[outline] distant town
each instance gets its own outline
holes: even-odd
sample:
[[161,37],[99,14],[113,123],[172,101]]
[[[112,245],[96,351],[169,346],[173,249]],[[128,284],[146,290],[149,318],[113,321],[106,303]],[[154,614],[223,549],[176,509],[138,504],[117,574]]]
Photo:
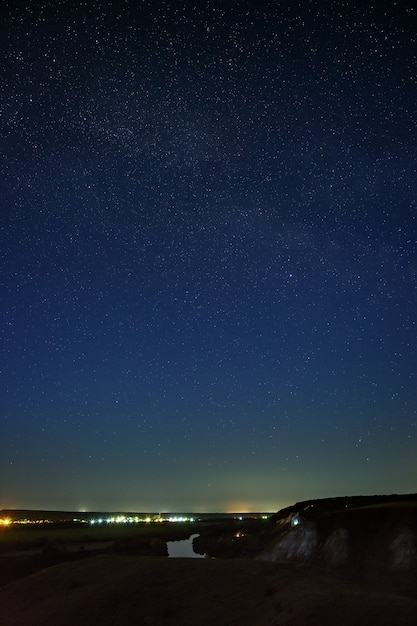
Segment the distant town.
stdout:
[[235,520],[239,521],[250,520],[268,519],[272,513],[198,513],[194,514],[182,513],[169,514],[165,513],[116,513],[94,512],[89,513],[83,512],[19,510],[9,510],[5,509],[0,511],[0,527],[7,527],[13,525],[72,524],[98,526],[118,524],[131,524],[184,523],[205,522],[227,520]]

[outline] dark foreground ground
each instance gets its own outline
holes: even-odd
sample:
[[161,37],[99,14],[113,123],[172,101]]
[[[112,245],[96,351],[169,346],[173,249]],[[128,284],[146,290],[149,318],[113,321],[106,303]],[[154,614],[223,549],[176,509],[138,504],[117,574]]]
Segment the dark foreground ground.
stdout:
[[[52,524],[28,527],[12,526],[0,532],[0,626],[94,626],[143,626],[147,625],[208,626],[238,625],[243,626],[417,626],[417,495],[338,498],[301,502],[280,511],[268,520],[218,519],[186,526],[152,524],[133,528],[100,527],[92,529],[84,526]],[[197,559],[167,559],[167,541],[189,538],[191,534],[198,535],[193,544],[195,551],[215,558]]]
[[379,592],[337,579],[324,571],[311,566],[288,563],[277,563],[237,559],[168,559],[161,557],[146,557],[111,555],[102,555],[52,566],[3,586],[0,590],[0,623],[9,626],[43,626],[48,623],[55,626],[112,625],[152,625],[163,624],[187,626],[239,625],[346,626],[417,626],[417,599]]

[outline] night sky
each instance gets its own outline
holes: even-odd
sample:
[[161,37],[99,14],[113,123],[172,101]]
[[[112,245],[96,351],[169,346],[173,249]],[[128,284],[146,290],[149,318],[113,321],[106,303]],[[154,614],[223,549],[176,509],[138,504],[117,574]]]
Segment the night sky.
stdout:
[[1,16],[0,165],[1,337],[0,508],[160,511],[274,511],[304,498],[417,491],[417,19],[411,2],[247,1],[170,2],[151,0],[10,2],[4,2]]

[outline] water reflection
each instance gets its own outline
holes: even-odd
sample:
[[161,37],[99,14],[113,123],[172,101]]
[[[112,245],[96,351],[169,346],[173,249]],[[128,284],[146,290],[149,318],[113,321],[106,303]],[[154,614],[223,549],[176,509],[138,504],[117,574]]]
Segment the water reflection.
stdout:
[[173,541],[167,542],[168,557],[178,558],[176,557],[188,558],[204,558],[204,555],[201,555],[194,552],[193,547],[193,539],[199,536],[198,533],[190,536],[188,540]]

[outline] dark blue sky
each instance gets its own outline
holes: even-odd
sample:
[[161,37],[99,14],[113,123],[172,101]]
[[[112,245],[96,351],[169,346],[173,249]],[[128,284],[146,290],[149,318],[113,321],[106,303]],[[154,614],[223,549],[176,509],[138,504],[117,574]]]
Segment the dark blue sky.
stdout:
[[2,10],[0,151],[2,392],[1,405],[0,507],[126,510],[274,510],[302,499],[337,495],[416,492],[417,478],[417,110],[416,16],[411,2],[119,2],[8,2]]

